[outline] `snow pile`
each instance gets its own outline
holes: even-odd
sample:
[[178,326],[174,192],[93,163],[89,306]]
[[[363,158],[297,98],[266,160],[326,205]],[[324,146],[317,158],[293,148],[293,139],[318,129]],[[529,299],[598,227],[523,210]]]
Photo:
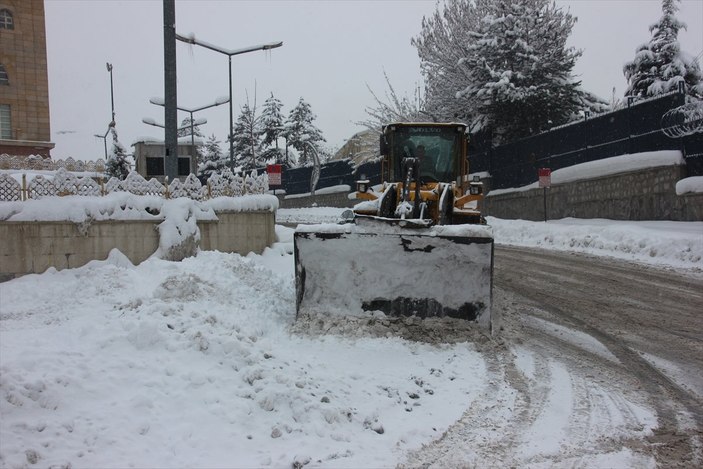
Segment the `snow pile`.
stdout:
[[[318,195],[333,194],[337,193],[350,192],[352,188],[348,185],[339,185],[335,186],[332,186],[315,190],[315,194]],[[306,193],[287,195],[285,197],[285,199],[289,199],[302,198],[311,196],[310,192]]]
[[204,205],[189,199],[166,199],[156,196],[140,196],[125,192],[114,192],[101,197],[68,196],[62,197],[48,197],[43,199],[0,203],[0,221],[68,221],[79,223],[90,221],[121,220],[159,220],[164,218],[163,212],[169,205],[189,205],[198,220],[217,220],[216,216],[213,210]]
[[493,227],[496,243],[501,244],[543,248],[608,256],[650,264],[689,269],[703,269],[703,222],[642,221],[636,222],[599,219],[586,220],[571,218],[550,221],[546,223],[520,220],[506,220],[488,217],[488,223]]
[[337,335],[307,336],[288,332],[295,315],[290,230],[277,229],[284,242],[273,246],[260,256],[203,252],[177,263],[152,258],[135,267],[116,250],[107,261],[94,261],[83,267],[31,275],[0,284],[1,311],[0,334],[0,466],[13,467],[37,464],[43,467],[287,467],[308,462],[311,467],[354,467],[393,466],[403,452],[442,435],[486,385],[486,366],[479,353],[465,343],[438,346],[408,342],[398,338],[353,338]]
[[676,183],[676,194],[681,195],[689,193],[703,193],[703,176],[696,176],[682,179]]

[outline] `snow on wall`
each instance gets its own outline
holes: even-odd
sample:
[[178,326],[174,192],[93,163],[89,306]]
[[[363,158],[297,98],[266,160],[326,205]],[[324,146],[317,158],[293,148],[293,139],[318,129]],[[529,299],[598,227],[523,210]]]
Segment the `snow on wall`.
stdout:
[[[278,206],[278,200],[275,196],[262,194],[236,197],[221,197],[202,202],[184,197],[168,199],[152,195],[137,195],[127,192],[115,192],[101,197],[68,196],[62,197],[49,197],[38,200],[7,202],[0,202],[0,221],[46,222],[67,221],[79,224],[88,224],[94,221],[121,220],[150,220],[158,222],[159,238],[159,247],[154,255],[160,258],[177,259],[193,253],[197,250],[200,232],[196,222],[207,220],[218,220],[216,211],[240,212],[249,211],[274,211]],[[178,250],[183,251],[182,255],[176,254]]]
[[[580,164],[556,170],[551,173],[551,184],[562,184],[582,180],[590,179],[628,172],[664,166],[685,165],[682,153],[677,150],[662,150],[664,151],[647,152],[623,155]],[[498,195],[511,192],[532,190],[538,188],[538,181],[523,187],[491,190],[489,195]]]

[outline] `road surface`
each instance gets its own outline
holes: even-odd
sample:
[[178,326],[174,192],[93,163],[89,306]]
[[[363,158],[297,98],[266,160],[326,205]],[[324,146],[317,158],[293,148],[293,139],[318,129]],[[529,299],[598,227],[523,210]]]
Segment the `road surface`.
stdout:
[[[498,332],[493,340],[480,345],[495,382],[440,439],[408,456],[405,467],[489,466],[584,467],[618,466],[703,467],[703,276],[699,273],[682,273],[597,257],[534,249],[495,246],[494,311]],[[535,436],[534,429],[547,427],[554,430]]]

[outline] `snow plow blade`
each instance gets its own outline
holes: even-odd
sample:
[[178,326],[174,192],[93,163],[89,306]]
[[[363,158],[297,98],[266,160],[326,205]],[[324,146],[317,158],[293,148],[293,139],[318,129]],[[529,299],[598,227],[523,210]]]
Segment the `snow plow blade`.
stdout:
[[357,316],[379,311],[389,316],[450,317],[474,321],[481,327],[491,331],[492,278],[493,268],[493,240],[490,227],[479,225],[461,225],[437,226],[425,229],[405,229],[395,226],[369,230],[353,224],[340,225],[315,225],[299,226],[294,235],[297,314]]

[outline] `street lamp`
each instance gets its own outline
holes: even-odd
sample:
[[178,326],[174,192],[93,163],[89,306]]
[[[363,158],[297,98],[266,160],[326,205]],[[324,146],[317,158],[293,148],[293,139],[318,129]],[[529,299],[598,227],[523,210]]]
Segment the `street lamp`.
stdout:
[[110,74],[110,79],[111,101],[111,116],[112,116],[111,120],[112,126],[114,126],[115,118],[114,102],[113,83],[113,76],[112,71],[113,67],[111,63],[106,63],[107,70]]
[[[166,127],[165,125],[157,122],[152,118],[144,117],[146,118],[142,118],[142,122],[145,124],[165,129]],[[203,118],[200,118],[193,123],[183,126],[176,129],[178,131],[186,129],[195,125],[199,126],[207,123],[207,119]],[[98,136],[100,135],[95,135]]]
[[222,48],[203,41],[198,40],[192,35],[189,37],[182,36],[176,33],[176,39],[186,43],[200,46],[228,56],[229,64],[229,111],[230,125],[228,138],[230,143],[230,165],[232,170],[234,170],[234,158],[233,135],[233,113],[232,90],[232,71],[231,62],[232,56],[260,50],[269,50],[283,46],[283,41],[279,42],[259,45],[233,50]]
[[[220,97],[213,103],[195,108],[188,108],[177,106],[177,109],[190,113],[190,123],[191,143],[192,151],[195,152],[194,139],[194,126],[202,124],[194,124],[193,114],[196,112],[223,104],[229,102],[231,98],[224,97]],[[154,97],[149,100],[151,104],[153,104],[165,107],[165,102],[163,98],[158,97]],[[197,161],[196,155],[192,155],[193,159]],[[148,125],[154,125],[153,123]],[[182,128],[176,130],[182,130]]]
[[111,120],[108,125],[108,127],[104,135],[94,134],[95,137],[102,138],[104,142],[105,158],[106,162],[108,158],[107,147],[107,136],[110,132],[111,129],[115,127],[115,119],[114,100],[113,85],[112,64],[106,63],[107,70],[110,74],[110,83],[111,105]]
[[106,144],[107,135],[108,135],[110,131],[110,127],[108,127],[108,129],[104,135],[98,134],[94,134],[95,137],[103,139],[104,143],[105,161],[107,162],[108,157],[107,154],[107,142]]

